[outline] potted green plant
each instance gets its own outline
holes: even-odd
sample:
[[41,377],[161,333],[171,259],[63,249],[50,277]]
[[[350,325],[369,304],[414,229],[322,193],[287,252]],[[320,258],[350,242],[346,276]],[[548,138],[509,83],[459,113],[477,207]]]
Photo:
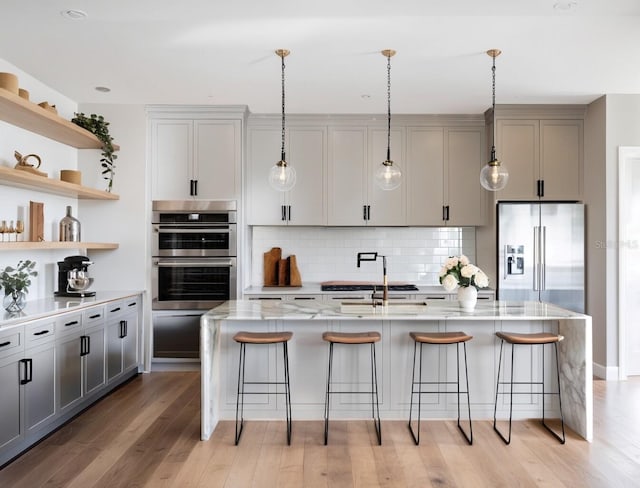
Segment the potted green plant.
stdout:
[[28,292],[28,288],[31,284],[31,277],[37,276],[37,271],[34,271],[36,263],[30,260],[20,260],[16,268],[7,265],[0,274],[0,288],[4,288],[4,294],[3,305],[6,310],[10,312],[18,312],[22,310],[26,303],[26,295]]
[[100,160],[103,170],[102,171],[103,178],[108,181],[107,192],[111,192],[115,170],[115,166],[114,162],[117,157],[113,143],[113,139],[109,133],[109,124],[102,115],[91,114],[88,118],[84,113],[75,113],[75,117],[70,120],[77,125],[94,134],[102,142],[102,157]]

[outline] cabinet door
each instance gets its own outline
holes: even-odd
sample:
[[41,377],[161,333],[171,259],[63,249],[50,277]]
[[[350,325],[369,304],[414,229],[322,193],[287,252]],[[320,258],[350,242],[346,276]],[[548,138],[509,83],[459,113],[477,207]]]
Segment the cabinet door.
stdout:
[[105,330],[103,325],[89,330],[85,334],[88,338],[88,352],[84,357],[84,393],[89,394],[96,390],[101,388],[105,383]]
[[326,144],[326,130],[322,128],[302,128],[296,127],[289,130],[289,139],[288,162],[296,171],[297,178],[295,186],[287,193],[287,199],[286,203],[289,207],[287,211],[288,225],[326,225],[325,186]]
[[123,360],[123,371],[127,371],[134,367],[136,367],[138,363],[138,357],[137,353],[138,349],[138,341],[137,343],[138,336],[137,332],[138,328],[138,318],[136,314],[128,314],[124,319],[125,324],[124,337],[122,338]]
[[190,181],[193,177],[193,124],[191,120],[152,120],[151,127],[152,194],[155,200],[171,199],[182,200],[190,198]]
[[21,397],[20,380],[23,376],[21,365],[22,354],[5,357],[6,358],[0,359],[0,403],[0,450],[7,448],[12,444],[20,440],[22,436],[21,423]]
[[122,332],[123,330],[120,319],[113,319],[108,322],[106,329],[106,351],[107,355],[106,359],[107,371],[107,382],[109,382],[123,372],[122,339]]
[[447,152],[446,159],[445,192],[445,203],[449,208],[447,225],[458,226],[479,226],[485,223],[484,217],[483,190],[479,182],[479,174],[484,163],[482,159],[484,145],[483,130],[479,128],[461,129],[448,128],[445,133]]
[[249,189],[248,193],[249,209],[248,224],[253,225],[285,225],[287,221],[283,218],[282,207],[285,203],[284,193],[273,189],[268,182],[269,170],[279,159],[281,147],[281,131],[274,128],[257,127],[250,129],[248,139],[248,183]]
[[406,177],[404,161],[405,134],[404,129],[391,129],[391,160],[398,164],[403,172],[402,182],[399,187],[393,190],[383,190],[374,182],[374,173],[386,158],[387,146],[387,129],[371,128],[368,133],[369,147],[368,160],[369,164],[365,166],[367,185],[367,202],[370,206],[369,219],[366,225],[385,226],[406,226]]
[[53,419],[56,413],[55,398],[55,377],[56,369],[55,360],[56,354],[54,341],[36,348],[26,350],[25,357],[32,362],[30,380],[24,387],[24,401],[25,433],[37,429],[44,424]]
[[412,128],[408,130],[406,177],[407,191],[407,224],[411,226],[434,225],[443,225],[444,179],[444,131],[440,128]]
[[82,368],[81,345],[81,334],[69,334],[64,339],[56,341],[57,370],[56,374],[58,386],[58,406],[60,410],[67,408],[75,404],[82,396]]
[[496,193],[499,200],[526,200],[537,199],[537,181],[539,177],[539,145],[540,137],[538,120],[496,120],[496,144],[497,158],[507,167],[509,174],[509,180],[506,188]]
[[333,226],[354,225],[365,225],[364,207],[366,203],[366,182],[365,173],[367,153],[367,129],[363,127],[346,127],[344,128],[329,128],[328,194],[328,224]]
[[573,199],[582,199],[583,163],[583,122],[579,120],[544,120],[540,122],[541,140],[541,166],[540,177],[544,182],[544,200]]
[[195,120],[194,125],[194,170],[193,179],[197,181],[197,199],[236,199],[239,194],[239,174],[241,142],[240,121],[214,120]]

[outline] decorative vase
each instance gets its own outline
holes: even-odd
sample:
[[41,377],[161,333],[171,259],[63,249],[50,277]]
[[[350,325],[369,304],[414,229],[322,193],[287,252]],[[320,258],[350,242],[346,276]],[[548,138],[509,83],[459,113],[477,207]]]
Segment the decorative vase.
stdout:
[[59,225],[59,241],[66,241],[77,242],[81,241],[81,225],[78,219],[74,218],[71,214],[72,210],[72,206],[66,206],[66,216],[61,219]]
[[5,310],[11,313],[20,312],[25,307],[26,303],[26,293],[19,291],[14,291],[10,293],[5,295],[3,301],[3,306]]
[[460,308],[464,311],[473,311],[476,305],[477,301],[477,289],[473,286],[466,287],[459,287],[457,293],[457,297],[459,304]]

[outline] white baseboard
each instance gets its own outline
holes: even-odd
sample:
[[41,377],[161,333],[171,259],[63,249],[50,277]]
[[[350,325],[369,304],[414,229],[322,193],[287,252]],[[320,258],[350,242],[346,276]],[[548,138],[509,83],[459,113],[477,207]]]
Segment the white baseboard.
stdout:
[[593,375],[598,378],[603,379],[607,381],[617,381],[619,378],[619,369],[617,366],[613,366],[609,367],[603,366],[594,362],[593,365]]

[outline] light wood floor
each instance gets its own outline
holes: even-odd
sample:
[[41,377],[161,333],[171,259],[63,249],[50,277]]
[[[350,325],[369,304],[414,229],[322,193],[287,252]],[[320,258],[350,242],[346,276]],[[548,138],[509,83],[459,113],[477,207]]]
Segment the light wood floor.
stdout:
[[474,445],[468,447],[452,421],[423,422],[420,446],[415,446],[403,421],[383,421],[383,446],[377,446],[371,421],[332,421],[328,448],[323,445],[323,423],[318,421],[294,421],[292,445],[287,447],[284,422],[247,422],[240,446],[233,446],[233,422],[221,422],[209,442],[199,442],[199,374],[192,372],[168,372],[141,375],[94,406],[0,471],[0,487],[178,487],[397,487],[459,486],[464,487],[496,486],[623,487],[640,486],[640,378],[624,382],[594,381],[595,441],[590,444],[570,432],[563,447],[535,421],[515,422],[512,444],[506,447],[494,433],[489,421],[474,421]]

